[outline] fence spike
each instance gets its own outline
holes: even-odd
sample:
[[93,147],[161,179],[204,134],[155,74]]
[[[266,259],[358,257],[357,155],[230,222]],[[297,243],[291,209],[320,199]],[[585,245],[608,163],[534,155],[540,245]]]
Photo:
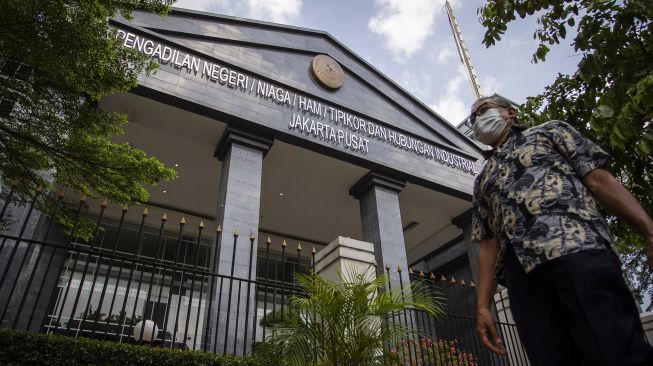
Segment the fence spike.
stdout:
[[166,222],[167,220],[167,214],[164,212],[162,216],[161,221]]
[[16,188],[18,184],[18,180],[14,178],[13,180],[12,178],[11,186],[12,188]]
[[302,250],[302,248],[301,243],[298,243],[297,250],[299,252],[303,251]]
[[100,204],[101,208],[106,208],[108,206],[108,202],[107,199],[104,199],[101,204],[101,206]]
[[424,278],[424,274],[422,270],[421,272],[420,270],[419,275],[420,278]]
[[314,245],[312,248],[312,251],[311,252],[312,256],[315,256],[316,252],[316,249]]
[[80,203],[85,204],[87,200],[88,199],[84,196],[83,195],[80,199]]
[[409,274],[412,275],[414,274],[412,267],[409,267]]
[[58,198],[61,199],[63,199],[65,194],[63,190],[60,190],[58,194]]
[[468,285],[472,288],[476,287],[475,286],[474,282],[471,280],[470,281],[470,285]]
[[180,225],[183,226],[187,223],[186,222],[185,217],[182,216],[180,220]]
[[461,286],[464,286],[462,287],[466,286],[466,284],[464,280],[462,278],[460,281]]
[[255,234],[254,236],[254,231],[251,231],[250,234],[250,240],[252,240],[252,241],[256,239]]
[[444,282],[445,280],[446,282],[446,277],[443,275],[441,275],[441,279],[440,280]]
[[452,275],[450,283],[452,284],[456,284],[457,283],[454,277]]
[[203,220],[201,220],[198,227],[201,229],[203,229],[205,226],[203,222]]
[[286,241],[284,240],[283,239],[282,246],[283,248],[287,247]]
[[272,244],[272,241],[270,237],[268,236],[267,240],[266,241],[266,245],[268,245],[268,246]]
[[391,269],[391,265],[390,264],[386,264],[386,270],[390,271],[389,270]]
[[39,186],[35,189],[35,192],[38,194],[42,192],[43,191],[43,187]]
[[378,267],[378,264],[376,260],[374,259],[372,262],[372,263],[374,267]]
[[147,217],[149,215],[148,208],[146,207],[143,212],[142,215],[143,217]]
[[124,204],[122,208],[122,212],[125,213],[129,210],[127,209],[129,209],[127,204]]
[[430,271],[430,276],[428,277],[432,280],[435,280],[435,275],[431,272]]
[[235,229],[233,233],[234,238],[235,237],[238,237],[239,236],[239,232],[238,229]]
[[218,225],[216,229],[217,234],[218,233],[221,233],[222,231],[221,225]]
[[397,270],[400,274],[402,271],[401,266],[397,266]]

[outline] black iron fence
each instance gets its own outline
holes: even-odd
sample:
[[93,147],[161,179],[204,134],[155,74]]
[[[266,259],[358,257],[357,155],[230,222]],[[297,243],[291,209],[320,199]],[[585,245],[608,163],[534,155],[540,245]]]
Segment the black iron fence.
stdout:
[[[264,317],[284,316],[289,297],[300,292],[292,279],[295,273],[309,271],[314,263],[315,248],[309,254],[298,245],[289,249],[285,242],[273,243],[269,240],[260,248],[254,234],[243,238],[236,229],[232,235],[224,236],[220,227],[208,229],[202,221],[192,224],[182,217],[178,222],[170,222],[165,214],[153,220],[145,208],[138,220],[125,220],[129,208],[123,207],[112,222],[105,217],[107,204],[100,204],[95,213],[91,232],[84,241],[79,234],[82,218],[87,217],[88,206],[83,199],[76,205],[69,235],[60,235],[53,220],[39,214],[35,208],[40,192],[24,206],[12,206],[13,191],[5,192],[0,221],[5,220],[8,212],[14,210],[15,225],[8,225],[0,236],[0,326],[36,332],[43,332],[183,349],[201,350],[215,353],[250,354],[256,344],[264,339],[269,322]],[[475,332],[475,292],[473,284],[450,278],[411,273],[411,279],[429,287],[435,293],[444,294],[447,317],[435,320],[423,312],[412,310],[397,315],[398,319],[420,329],[422,335],[394,347],[393,351],[404,356],[408,365],[525,365],[527,361],[504,304],[497,304],[499,329],[511,352],[507,358],[494,355],[483,349]],[[248,254],[250,268],[245,279],[234,275],[236,248]],[[228,237],[230,248],[231,260],[220,259],[221,237]],[[53,197],[53,211],[59,210],[64,196]],[[216,268],[215,263],[231,263],[231,268]]]

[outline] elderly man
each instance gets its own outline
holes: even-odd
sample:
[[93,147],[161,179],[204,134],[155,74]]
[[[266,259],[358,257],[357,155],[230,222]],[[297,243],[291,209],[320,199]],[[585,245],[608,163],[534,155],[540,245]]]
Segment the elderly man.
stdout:
[[506,354],[491,315],[492,298],[498,282],[508,288],[512,312],[523,344],[533,365],[653,365],[653,348],[646,343],[636,305],[623,277],[606,222],[598,207],[599,203],[635,228],[646,239],[648,264],[653,269],[653,222],[635,198],[604,167],[609,155],[563,121],[551,121],[526,130],[517,122],[514,105],[497,94],[477,100],[473,105],[470,119],[475,138],[495,149],[475,181],[472,241],[480,243],[477,330],[484,345],[495,353]]

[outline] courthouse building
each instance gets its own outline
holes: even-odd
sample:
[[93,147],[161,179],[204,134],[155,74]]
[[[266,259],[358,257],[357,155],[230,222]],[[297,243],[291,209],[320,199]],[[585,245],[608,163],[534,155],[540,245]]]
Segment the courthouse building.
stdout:
[[[100,107],[128,115],[129,123],[119,140],[128,142],[178,170],[179,179],[150,188],[147,221],[141,226],[142,208],[131,207],[121,222],[121,208],[107,208],[103,219],[106,228],[92,246],[119,254],[197,266],[229,278],[291,281],[291,273],[311,265],[312,248],[318,252],[331,242],[349,238],[373,244],[377,271],[401,268],[405,277],[409,267],[472,280],[475,270],[475,247],[469,244],[472,185],[483,161],[480,147],[414,96],[325,32],[186,10],[175,9],[165,17],[137,11],[131,20],[119,18],[110,21],[125,46],[148,55],[161,66],[153,74],[140,76],[139,86],[130,92],[106,97]],[[89,263],[79,250],[56,258],[45,272],[59,274],[57,285],[39,291],[39,297],[49,299],[43,308],[46,327],[99,333],[110,330],[119,338],[130,332],[116,329],[108,323],[124,322],[124,316],[153,319],[160,329],[166,322],[169,333],[192,349],[211,342],[215,314],[205,314],[208,300],[214,308],[227,314],[245,307],[262,317],[264,304],[247,291],[234,306],[225,310],[217,288],[209,294],[206,278],[193,277],[193,284],[172,285],[157,294],[156,290],[167,278],[144,265],[103,264],[101,255]],[[105,327],[85,328],[84,322],[108,314]],[[184,319],[167,318],[182,306],[196,309]],[[180,241],[195,246],[178,258]],[[88,215],[98,215],[102,206],[89,203]],[[160,241],[160,217],[165,211],[167,222]],[[208,329],[188,319],[207,319]],[[245,314],[225,325],[228,329],[245,318]],[[187,225],[178,233],[182,215]],[[255,256],[248,243],[254,237]],[[241,238],[235,246],[234,232]],[[30,300],[8,306],[24,305]]]

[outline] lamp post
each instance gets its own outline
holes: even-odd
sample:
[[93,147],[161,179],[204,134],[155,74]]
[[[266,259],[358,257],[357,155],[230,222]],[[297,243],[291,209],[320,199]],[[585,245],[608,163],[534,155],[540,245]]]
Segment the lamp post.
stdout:
[[133,331],[133,336],[135,341],[137,342],[141,341],[141,335],[143,341],[148,342],[152,342],[158,336],[159,329],[153,320],[146,320],[144,321],[140,321],[134,326]]

